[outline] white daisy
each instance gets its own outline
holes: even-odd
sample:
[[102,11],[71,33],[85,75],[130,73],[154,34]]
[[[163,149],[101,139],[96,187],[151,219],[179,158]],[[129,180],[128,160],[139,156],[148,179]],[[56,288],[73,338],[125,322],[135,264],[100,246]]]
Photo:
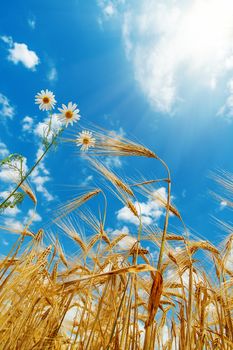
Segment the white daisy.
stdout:
[[56,104],[55,96],[52,92],[47,89],[45,90],[41,90],[41,92],[36,94],[35,99],[35,103],[38,104],[39,104],[39,109],[42,110],[48,110],[46,111],[53,109],[55,104]]
[[58,108],[59,112],[60,110],[60,114],[58,114],[58,116],[65,125],[68,126],[69,122],[72,126],[73,122],[77,122],[80,118],[79,111],[79,109],[77,109],[77,105],[72,103],[73,102],[69,102],[67,107],[66,105],[62,104],[62,108]]
[[87,131],[83,131],[79,133],[77,138],[76,140],[77,146],[81,146],[81,150],[83,151],[87,151],[89,147],[94,147],[95,145],[95,138],[92,137],[92,132]]

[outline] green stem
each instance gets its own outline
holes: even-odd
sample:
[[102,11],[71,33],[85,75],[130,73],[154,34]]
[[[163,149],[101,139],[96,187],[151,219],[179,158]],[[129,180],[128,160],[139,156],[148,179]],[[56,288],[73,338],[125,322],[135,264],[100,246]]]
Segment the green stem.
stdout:
[[43,153],[38,159],[31,169],[27,172],[27,174],[23,177],[22,178],[18,184],[15,188],[9,195],[0,205],[0,209],[3,208],[5,203],[10,199],[23,183],[31,174],[33,171],[41,161],[47,153],[54,143],[54,142],[57,137],[59,133],[57,134],[56,134],[49,145],[48,145]]
[[47,139],[51,130],[52,122],[52,113],[49,114],[50,117],[48,126],[48,130],[46,135],[45,138]]

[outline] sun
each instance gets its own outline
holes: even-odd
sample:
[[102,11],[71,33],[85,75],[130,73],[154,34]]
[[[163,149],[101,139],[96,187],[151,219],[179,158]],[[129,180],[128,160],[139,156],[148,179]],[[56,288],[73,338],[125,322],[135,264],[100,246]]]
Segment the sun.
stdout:
[[205,64],[208,62],[221,61],[228,53],[230,46],[232,49],[233,33],[233,1],[225,0],[198,0],[193,2],[193,5],[188,9],[186,11],[182,17],[177,35],[177,44],[179,48],[183,50],[197,66]]

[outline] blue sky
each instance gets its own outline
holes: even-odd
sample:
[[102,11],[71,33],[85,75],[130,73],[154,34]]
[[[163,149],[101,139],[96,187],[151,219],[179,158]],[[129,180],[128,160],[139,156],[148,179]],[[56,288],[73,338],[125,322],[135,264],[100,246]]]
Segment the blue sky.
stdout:
[[[2,8],[0,16],[0,114],[1,118],[0,139],[0,154],[2,158],[10,153],[20,153],[26,157],[26,166],[31,167],[41,146],[41,130],[46,114],[39,111],[34,102],[36,92],[47,88],[54,92],[59,105],[71,101],[77,103],[81,114],[80,125],[86,125],[90,122],[110,130],[118,132],[149,147],[169,164],[173,181],[172,188],[173,200],[191,231],[217,243],[225,236],[214,221],[213,216],[230,222],[230,211],[210,195],[210,190],[219,191],[209,175],[219,169],[233,171],[232,155],[233,81],[233,3],[227,0],[160,1],[114,0],[25,1],[9,1]],[[48,227],[51,215],[59,204],[83,191],[83,184],[93,187],[102,183],[88,166],[86,161],[77,156],[75,146],[61,143],[56,152],[50,153],[30,182],[39,201],[33,229]],[[125,158],[111,161],[111,166],[117,174],[131,178],[140,173],[148,178],[165,176],[161,167],[155,160]],[[109,195],[109,203],[107,227],[120,230],[126,226],[133,235],[137,227],[122,213],[122,204]],[[30,214],[31,204],[28,199],[19,208],[5,213],[1,218],[1,226],[19,227]],[[145,198],[143,204],[147,204],[145,216],[153,224],[161,223],[162,216],[154,214]],[[0,176],[2,197],[12,185],[2,169]],[[0,242],[6,249],[16,237],[2,231]],[[171,229],[180,232],[176,222],[171,220]],[[98,204],[94,201],[91,207],[98,214]],[[75,125],[71,130],[79,132],[79,125]]]

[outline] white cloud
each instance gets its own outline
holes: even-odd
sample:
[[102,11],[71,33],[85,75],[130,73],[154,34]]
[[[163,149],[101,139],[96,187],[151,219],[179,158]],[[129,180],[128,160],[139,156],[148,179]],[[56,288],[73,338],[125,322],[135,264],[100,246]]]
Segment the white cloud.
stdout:
[[29,220],[30,223],[34,222],[38,222],[42,221],[42,217],[36,212],[33,209],[29,209],[29,210],[26,217],[24,221],[24,224],[27,224]]
[[116,10],[113,4],[111,2],[107,4],[104,8],[104,13],[105,15],[110,17],[114,15],[116,11]]
[[[47,134],[49,122],[49,118],[47,117],[41,122],[40,122],[35,126],[33,131],[36,137],[42,138]],[[52,139],[53,133],[57,133],[58,131],[62,126],[62,124],[58,117],[55,114],[52,115],[51,131],[49,134],[47,138],[50,141]]]
[[3,245],[8,246],[9,244],[9,242],[7,240],[3,239],[2,240]]
[[10,193],[10,191],[4,191],[0,192],[0,198],[2,198],[2,199],[7,197]]
[[28,48],[27,44],[23,43],[18,43],[13,41],[12,37],[5,36],[1,36],[1,39],[9,46],[8,50],[9,54],[8,56],[8,60],[13,62],[15,64],[21,63],[27,68],[33,70],[35,70],[37,65],[40,63],[39,58],[36,53]]
[[[121,7],[117,1],[113,2],[101,1],[100,6],[103,10],[107,3],[114,3],[116,13],[122,16],[122,32],[126,54],[133,67],[135,78],[144,94],[154,109],[167,113],[173,113],[177,104],[184,98],[184,90],[182,86],[186,85],[203,87],[212,90],[214,94],[218,87],[220,79],[225,79],[228,71],[233,69],[233,43],[232,39],[233,33],[233,2],[228,0],[196,0],[187,2],[170,0],[145,0],[132,5],[128,1],[127,6]],[[232,96],[227,101],[228,106],[232,108]]]
[[89,185],[90,185],[90,184],[93,180],[93,175],[90,175],[86,176],[80,185],[83,187],[85,187]]
[[[31,209],[29,209],[27,214],[26,215],[21,221],[14,218],[17,214],[21,212],[18,208],[7,208],[4,212],[3,223],[4,227],[13,231],[18,231],[22,232],[24,230],[25,226],[30,224],[30,225],[34,222],[38,222],[43,221],[41,217],[38,213]],[[8,245],[7,241],[4,242],[6,243],[3,242],[4,245]]]
[[[17,182],[19,179],[19,172],[15,169],[20,169],[21,165],[19,160],[16,160],[11,162],[11,166],[7,165],[9,164],[5,164],[1,167],[0,174],[0,180],[6,183],[15,182]],[[23,158],[22,167],[23,172],[24,174],[28,171],[27,162],[26,158]]]
[[32,181],[38,186],[43,186],[46,182],[50,180],[51,179],[47,176],[38,176],[40,175],[33,177]]
[[[43,159],[39,164],[35,172],[36,175],[36,172],[38,176],[39,171],[37,170],[41,170],[42,171],[44,175],[49,175],[49,173],[48,169],[46,169]],[[44,152],[42,148],[39,148],[37,151],[36,156],[36,160],[40,158],[42,156],[43,152]]]
[[[1,215],[9,217],[14,217],[20,213],[22,211],[16,206],[12,208],[9,207],[5,209],[4,210],[1,214]],[[8,188],[8,190],[0,192],[0,202],[1,202],[10,194],[10,190]]]
[[13,41],[12,37],[8,36],[1,36],[0,39],[1,37],[2,41],[10,46],[13,46]]
[[[49,122],[49,118],[47,116],[42,122],[38,122],[36,125],[33,121],[31,117],[25,117],[23,121],[23,128],[25,132],[32,133],[37,137],[38,148],[36,156],[36,161],[44,152],[41,146],[41,140],[47,135],[47,141],[51,141],[53,134],[58,132],[62,125],[60,121],[54,113],[52,116],[51,130],[48,135],[47,134]],[[31,183],[35,184],[37,192],[41,192],[47,201],[51,201],[55,198],[45,187],[46,183],[51,180],[49,172],[45,165],[44,160],[42,160],[37,167],[33,172],[30,177]]]
[[117,211],[117,218],[120,222],[121,221],[133,224],[138,225],[139,221],[132,213],[129,209],[128,207],[124,206],[124,207]]
[[31,50],[29,50],[27,45],[23,43],[18,43],[14,42],[13,46],[14,47],[9,49],[9,54],[8,59],[14,63],[15,64],[22,63],[25,67],[29,69],[34,70],[39,63],[39,58],[35,52]]
[[121,229],[117,229],[113,231],[112,230],[108,230],[113,239],[122,234],[128,234],[118,242],[117,245],[120,250],[129,250],[134,246],[137,241],[137,239],[131,235],[127,226],[123,226]]
[[0,95],[0,116],[5,117],[12,119],[13,118],[15,113],[14,108],[10,103],[9,99],[4,95],[1,92]]
[[120,250],[128,250],[132,249],[135,245],[137,241],[137,239],[129,235],[128,235],[123,238],[123,239],[118,242],[118,244],[117,244]]
[[[49,193],[45,186],[46,183],[52,179],[47,175],[48,174],[44,175],[43,167],[44,169],[44,163],[42,162],[38,168],[31,174],[30,178],[32,183],[35,184],[37,192],[39,192],[43,194],[43,196],[48,200],[46,201],[51,201],[54,199],[53,195]],[[48,173],[47,169],[44,171]]]
[[101,29],[103,29],[103,25],[104,21],[107,21],[113,18],[117,18],[117,16],[119,13],[119,12],[125,3],[125,0],[97,0],[97,3],[100,8],[102,13],[101,16],[99,16],[97,20]]
[[[140,214],[141,211],[141,215],[142,223],[145,225],[149,225],[157,223],[160,218],[163,214],[164,210],[159,202],[154,199],[161,196],[164,199],[166,199],[166,190],[163,186],[157,190],[153,192],[153,198],[149,198],[146,202],[135,202],[133,203]],[[117,211],[117,220],[137,225],[139,224],[139,220],[130,210],[127,206],[124,206],[124,207]]]
[[[4,218],[5,217],[3,221],[5,226],[9,227],[13,229],[20,230],[26,225],[31,224],[34,222],[38,222],[42,221],[42,217],[35,211],[33,209],[29,209],[28,212],[22,221],[23,222],[20,222],[15,219],[12,218],[16,217],[20,212],[21,214],[21,210],[17,207],[12,208],[8,207],[9,208],[6,208],[2,214]],[[0,192],[0,198],[3,199],[7,197],[9,195],[10,191],[6,191]]]
[[23,231],[24,227],[22,223],[19,221],[12,218],[7,218],[5,219],[4,220],[4,226],[5,226],[10,229],[18,231]]
[[[44,161],[42,160],[37,167],[30,176],[30,179],[33,184],[35,184],[37,192],[39,192],[43,194],[47,201],[52,201],[54,198],[54,196],[46,189],[45,184],[51,180],[49,171],[48,170],[45,165]],[[36,161],[43,153],[44,152],[42,148],[38,148],[36,156]]]
[[[103,161],[105,165],[109,168],[121,168],[122,166],[122,161],[121,157],[117,156],[106,156]],[[111,130],[109,133],[109,134],[112,138],[123,137],[125,136],[125,132],[123,128],[121,127],[117,130]],[[107,121],[108,119],[110,117],[107,117]]]
[[[45,198],[49,201],[53,200],[54,198],[52,194],[51,195],[47,189],[46,190],[45,184],[51,180],[50,175],[49,177],[49,172],[46,168],[43,160],[42,160],[29,177],[31,182],[35,185],[37,192],[38,192],[42,193]],[[12,183],[12,182],[16,183],[19,179],[19,172],[12,168],[7,165],[3,165],[0,170],[0,181],[1,181],[5,183]],[[22,170],[23,168],[23,173],[26,174],[28,170],[27,161],[26,157],[23,160]],[[40,148],[38,148],[36,156],[36,160],[40,157],[43,152],[44,151]],[[19,168],[19,161],[15,161],[11,163],[15,167]]]
[[[42,161],[32,173],[29,178],[32,184],[34,184],[37,192],[41,193],[47,201],[51,201],[54,200],[54,196],[47,190],[46,185],[51,179],[48,169],[47,170],[43,161]],[[18,176],[19,176],[18,172],[11,168],[6,167],[8,166],[4,166],[1,168],[0,175],[0,181],[4,182],[5,183],[17,183],[19,179]],[[14,209],[9,208],[6,212],[8,216],[9,215],[13,216],[15,215],[19,212],[17,208],[12,208]],[[23,166],[24,170],[24,173],[26,173],[28,169],[26,165],[26,159],[25,162]],[[3,193],[8,193],[5,191],[0,193],[0,196],[4,198],[6,197]]]
[[35,126],[34,130],[34,134],[39,137],[42,138],[45,136],[48,129],[48,123],[44,122],[40,122]]
[[22,121],[22,129],[23,131],[32,132],[33,127],[34,123],[33,117],[32,119],[30,116],[25,116]]
[[51,67],[47,75],[47,79],[51,82],[56,81],[58,77],[58,75],[56,67],[52,66],[54,67]]
[[224,104],[220,109],[218,112],[218,115],[223,117],[229,120],[232,120],[233,116],[233,78],[228,82],[227,86],[228,96],[225,103]]
[[122,167],[122,161],[120,157],[118,156],[108,156],[110,157],[105,157],[104,162],[105,165],[109,168],[118,168]]
[[7,147],[4,143],[0,141],[0,158],[2,159],[8,156],[9,155],[9,151]]
[[116,14],[117,10],[117,5],[114,5],[114,2],[109,0],[98,0],[98,4],[100,7],[102,11],[105,18],[107,18],[111,17]]
[[[46,185],[51,179],[49,170],[46,167],[43,159],[34,170],[29,178],[31,183],[35,185],[36,191],[41,193],[47,201],[52,201],[55,197],[47,190]],[[22,120],[23,127],[23,131],[30,133],[34,133],[38,137],[44,137],[44,132],[48,126],[48,119],[45,119],[46,121],[38,123],[36,127],[32,118],[27,116]],[[18,182],[19,178],[19,172],[15,170],[12,166],[19,168],[19,161],[11,162],[11,167],[8,165],[3,165],[0,170],[0,181],[7,183],[14,183]],[[0,157],[8,156],[9,152],[5,144],[0,141]],[[52,130],[55,131],[59,129],[61,125],[57,119],[55,115],[53,117]],[[38,148],[36,154],[36,160],[38,160],[44,152],[42,148],[41,144],[38,143]],[[27,161],[26,157],[23,160],[23,173],[26,174],[28,170]],[[15,215],[17,209],[9,209],[7,213],[11,215]],[[3,198],[6,198],[7,192],[0,192],[0,196],[2,195]],[[36,215],[34,221],[40,218]]]
[[15,217],[17,215],[22,211],[15,206],[14,208],[9,208],[11,207],[6,208],[3,213],[5,216]]

